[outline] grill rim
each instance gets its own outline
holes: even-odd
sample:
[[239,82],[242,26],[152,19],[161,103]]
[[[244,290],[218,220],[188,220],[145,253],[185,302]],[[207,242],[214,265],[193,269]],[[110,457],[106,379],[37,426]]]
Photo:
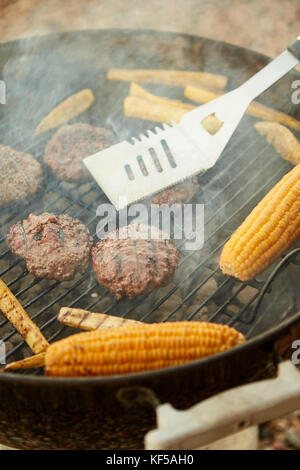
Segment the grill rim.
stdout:
[[[287,319],[276,326],[236,347],[230,350],[185,364],[152,371],[101,377],[90,377],[60,378],[12,373],[0,373],[0,385],[5,382],[10,383],[29,385],[44,386],[72,386],[77,385],[81,386],[86,385],[114,385],[134,382],[138,380],[151,379],[170,373],[175,374],[183,370],[188,371],[197,370],[200,366],[212,363],[234,355],[242,351],[271,342],[286,332],[293,325],[300,322],[300,311]],[[47,41],[48,38],[52,38],[63,39],[66,35],[70,39],[74,36],[80,36],[85,33],[91,35],[100,33],[108,36],[114,33],[122,33],[132,35],[139,35],[148,34],[169,37],[184,37],[192,39],[197,39],[209,42],[218,46],[224,46],[230,51],[239,51],[249,58],[249,53],[253,55],[256,59],[265,62],[269,61],[270,57],[259,52],[226,42],[195,35],[168,31],[163,31],[148,29],[139,30],[129,29],[111,28],[103,30],[93,29],[71,31],[67,31],[51,34],[43,34],[14,40],[0,44],[0,49],[7,53],[5,49],[9,46],[13,47],[21,43],[23,44],[38,41]],[[300,72],[293,70],[288,74],[300,78]]]

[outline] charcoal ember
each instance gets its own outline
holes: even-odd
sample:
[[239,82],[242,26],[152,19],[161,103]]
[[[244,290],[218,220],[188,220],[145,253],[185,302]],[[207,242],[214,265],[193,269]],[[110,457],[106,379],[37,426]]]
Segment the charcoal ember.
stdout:
[[[111,295],[107,295],[102,298],[100,297],[98,302],[92,307],[92,311],[93,311],[97,313],[108,313],[114,315],[114,312],[107,311],[112,307],[113,303],[114,305],[115,300]],[[99,293],[95,292],[93,293],[99,296]],[[82,308],[87,308],[87,306],[83,306]]]
[[194,313],[192,319],[196,321],[211,321],[215,322],[220,323],[226,323],[228,319],[229,318],[222,314],[222,312],[217,315],[219,316],[214,317],[212,321],[211,317],[215,315],[216,311],[218,310],[218,306],[213,302],[212,301],[208,301],[204,306],[199,309],[199,305],[194,305],[194,310],[190,313]]
[[[208,306],[204,306],[198,311],[197,311],[193,317],[193,320],[196,321],[208,321],[211,314],[209,309]],[[192,308],[193,306],[193,310],[190,312],[192,313],[196,311],[199,307],[199,306],[194,305],[190,307]]]
[[[22,342],[24,341],[22,336],[16,331],[13,335],[9,337],[9,338],[5,343],[5,351],[6,355]],[[19,360],[29,355],[27,351],[30,351],[29,347],[21,347],[23,348],[18,348],[18,349],[13,355],[14,360]],[[6,327],[7,328],[3,328],[3,337],[7,336],[5,335],[11,333],[13,328],[11,324],[9,322]],[[8,362],[12,361],[11,360],[8,356],[7,361]]]
[[232,304],[231,304],[227,306],[226,311],[230,316],[234,316],[236,315],[240,312],[241,308],[239,306]]
[[[9,280],[17,277],[22,276],[22,273],[26,272],[25,263],[21,262],[16,265],[17,266],[12,266],[9,273],[9,277],[5,276],[4,281],[7,282],[5,279]],[[0,268],[1,272],[6,272],[4,271],[8,269],[9,264],[12,265],[15,258],[12,254],[13,253],[9,253],[9,257],[6,257],[2,259],[0,259]],[[8,250],[7,245],[3,248],[3,252],[4,251]]]
[[[162,321],[168,317],[174,309],[180,305],[182,301],[181,297],[177,294],[173,294],[162,303],[151,315],[151,322],[158,322]],[[173,314],[170,319],[170,322],[174,320]]]
[[98,298],[99,296],[100,295],[96,292],[93,292],[89,295],[93,298]]
[[198,276],[200,271],[201,273],[202,271],[203,270],[199,271],[199,269],[198,264],[194,262],[193,257],[184,258],[184,257],[181,253],[180,257],[180,261],[179,266],[177,272],[178,276],[177,276],[180,282],[183,286],[186,282],[190,282],[197,274],[196,275],[198,269]]
[[[206,269],[205,273],[201,273],[201,277],[195,276],[187,281],[180,289],[180,293],[183,299],[190,294],[193,289],[197,289],[187,300],[187,303],[192,304],[196,304],[200,305],[209,297],[214,294],[218,286],[216,280],[212,277],[208,278],[212,273]],[[208,280],[198,289],[197,288],[206,278]]]
[[258,290],[250,286],[246,286],[242,291],[237,294],[236,299],[243,305],[245,305],[251,302],[254,296],[257,294]]
[[[191,314],[192,315],[194,316],[190,320],[197,321],[208,321],[209,318],[211,314],[208,307],[206,306],[202,307],[198,312],[199,305],[195,304],[193,304],[188,306],[184,305],[176,312],[172,318],[176,317],[177,322],[178,321],[183,320],[187,320]],[[196,312],[195,314],[193,313]]]

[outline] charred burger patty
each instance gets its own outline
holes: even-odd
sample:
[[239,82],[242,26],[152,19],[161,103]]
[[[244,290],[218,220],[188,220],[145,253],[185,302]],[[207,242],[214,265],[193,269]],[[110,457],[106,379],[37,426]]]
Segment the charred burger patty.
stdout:
[[160,205],[165,204],[170,205],[174,204],[178,204],[182,205],[196,194],[200,187],[198,180],[196,176],[189,178],[182,182],[168,188],[154,195],[150,199],[150,203]]
[[[116,232],[112,232],[112,236],[99,241],[96,246],[92,249],[92,264],[98,280],[100,284],[110,289],[116,296],[119,299],[126,296],[131,298],[145,293],[157,287],[165,286],[171,282],[178,264],[179,253],[172,241],[168,239],[161,239],[137,238],[133,237],[127,227],[123,227]],[[148,226],[139,226],[138,230],[143,230],[148,232]],[[137,227],[134,223],[131,227]]]
[[28,271],[40,278],[56,279],[62,281],[72,279],[76,271],[84,272],[87,268],[89,263],[90,251],[93,243],[93,239],[88,230],[79,220],[74,219],[67,215],[61,215],[57,217],[53,214],[49,213],[44,213],[38,216],[30,214],[28,218],[12,226],[7,237],[7,242],[14,253],[25,259]]
[[0,145],[0,206],[9,205],[22,200],[36,193],[39,189],[41,185],[42,175],[42,168],[39,162],[30,154],[18,151],[8,146],[4,146]]
[[46,145],[44,153],[44,163],[49,166],[54,174],[60,179],[67,181],[85,180],[89,178],[89,173],[82,161],[86,157],[102,150],[114,144],[117,140],[114,134],[110,130],[81,123],[74,123],[76,124],[62,126],[52,137]]

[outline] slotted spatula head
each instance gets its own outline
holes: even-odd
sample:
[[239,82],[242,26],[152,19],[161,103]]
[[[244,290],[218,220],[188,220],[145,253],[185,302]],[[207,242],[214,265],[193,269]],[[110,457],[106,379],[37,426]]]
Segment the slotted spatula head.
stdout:
[[[150,130],[130,142],[124,141],[84,159],[84,163],[118,211],[130,204],[153,194],[214,166],[252,100],[283,76],[299,62],[300,56],[299,46],[300,42],[299,37],[290,47],[240,87],[220,97],[185,114],[179,124],[173,123]],[[220,122],[221,126],[217,133],[212,136],[203,126],[203,121],[210,115],[215,115]]]

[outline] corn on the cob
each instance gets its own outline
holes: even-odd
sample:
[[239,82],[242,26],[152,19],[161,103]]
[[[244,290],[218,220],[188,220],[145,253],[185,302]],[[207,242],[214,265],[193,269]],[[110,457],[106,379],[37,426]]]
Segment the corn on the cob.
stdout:
[[297,240],[300,236],[300,165],[298,165],[287,174],[275,186],[259,203],[236,231],[225,245],[222,252],[220,260],[220,266],[223,272],[244,281],[249,280],[261,272],[271,264]]
[[77,334],[59,341],[51,345],[46,352],[45,364],[47,376],[77,376],[108,375],[128,373],[150,370],[181,364],[224,351],[244,342],[244,337],[236,330],[226,325],[216,324],[205,322],[176,322],[172,323],[162,323],[114,329]]
[[37,354],[24,359],[7,364],[4,368],[5,373],[7,371],[23,369],[34,368],[39,368],[44,366],[45,362],[45,352],[44,352]]
[[46,350],[49,344],[36,324],[31,319],[18,300],[13,294],[1,278],[0,279],[0,309],[9,321],[13,324],[16,329],[23,337],[33,352],[37,354]]
[[179,70],[148,69],[110,69],[107,74],[107,78],[110,80],[121,80],[133,82],[154,83],[164,84],[172,86],[186,86],[190,84],[195,86],[200,85],[207,86],[213,89],[224,89],[228,81],[227,77],[223,75],[214,74],[206,72],[198,72]]
[[57,106],[46,116],[42,120],[37,127],[33,135],[36,136],[46,132],[68,122],[84,112],[94,103],[95,99],[93,92],[89,89],[84,89],[73,95],[72,95],[62,102]]
[[138,321],[129,319],[100,313],[96,313],[77,308],[61,307],[58,317],[58,321],[64,324],[74,328],[79,328],[85,330],[90,330],[107,329],[137,325],[143,325],[143,323]]
[[[85,310],[74,308],[62,307],[59,312],[58,319],[60,322],[71,327],[84,329],[89,331],[117,328],[122,328],[135,325],[137,326],[144,325],[142,322],[137,321],[105,314],[90,312]],[[18,361],[15,361],[6,365],[3,370],[8,371],[22,369],[43,367],[45,364],[45,353],[43,352]]]
[[294,134],[286,127],[278,123],[271,121],[260,121],[262,122],[257,122],[254,126],[261,135],[265,135],[269,143],[271,143],[277,152],[281,155],[283,159],[290,161],[294,165],[300,164],[300,143]]

